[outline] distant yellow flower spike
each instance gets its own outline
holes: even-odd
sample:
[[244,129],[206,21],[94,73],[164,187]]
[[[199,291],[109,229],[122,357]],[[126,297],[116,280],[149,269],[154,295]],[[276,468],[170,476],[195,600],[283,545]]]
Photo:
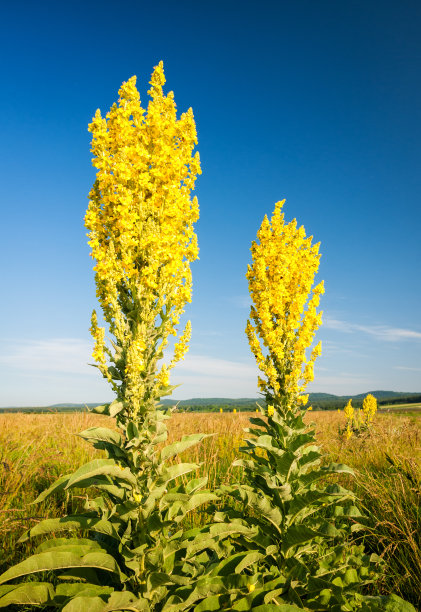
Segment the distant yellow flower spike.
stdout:
[[371,425],[377,410],[377,400],[372,394],[368,394],[363,401],[363,406],[362,410],[363,414],[362,418],[364,423],[368,428]]
[[321,354],[321,343],[317,344],[308,357],[306,352],[312,343],[316,331],[321,324],[321,312],[317,312],[321,295],[324,291],[323,282],[312,288],[319,265],[319,243],[312,246],[312,237],[307,238],[303,227],[297,228],[296,219],[285,225],[282,210],[284,201],[277,203],[270,222],[266,215],[257,234],[258,242],[251,243],[252,262],[246,275],[253,304],[250,311],[250,318],[247,322],[246,333],[258,366],[265,378],[258,377],[258,385],[261,391],[287,408],[307,403],[308,397],[302,395],[308,383],[313,380],[315,359]]
[[134,76],[121,86],[118,100],[104,117],[97,111],[89,127],[92,137],[93,164],[97,173],[85,219],[92,256],[95,260],[97,295],[110,331],[115,337],[118,356],[110,372],[104,352],[111,358],[111,352],[104,347],[104,331],[93,323],[91,329],[95,342],[94,357],[102,373],[110,380],[120,399],[131,406],[132,416],[142,410],[141,398],[149,398],[151,405],[169,383],[169,371],[186,353],[191,333],[190,321],[174,349],[174,356],[169,366],[157,373],[157,363],[162,357],[170,335],[177,336],[179,320],[187,302],[191,302],[192,284],[190,265],[198,256],[197,238],[193,226],[199,216],[197,197],[191,197],[197,175],[201,173],[199,153],[192,153],[198,138],[191,108],[177,119],[173,92],[163,94],[165,79],[162,61],[153,71],[148,92],[151,98],[146,111],[142,107]]

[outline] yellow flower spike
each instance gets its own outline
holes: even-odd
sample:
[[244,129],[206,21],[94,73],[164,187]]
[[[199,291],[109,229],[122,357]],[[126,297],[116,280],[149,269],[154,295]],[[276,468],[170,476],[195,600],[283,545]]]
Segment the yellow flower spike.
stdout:
[[281,202],[276,203],[271,220],[265,217],[257,234],[258,241],[251,245],[252,263],[246,272],[252,303],[246,332],[252,353],[263,376],[258,378],[259,389],[270,397],[284,398],[283,405],[287,407],[296,406],[307,401],[307,397],[303,395],[306,385],[314,379],[314,362],[321,352],[320,342],[313,348],[310,357],[306,359],[306,351],[312,343],[316,332],[321,323],[321,313],[317,312],[320,296],[324,291],[323,281],[312,288],[315,276],[318,270],[320,257],[318,244],[312,246],[312,237],[307,238],[303,227],[298,228],[295,220],[285,225]]
[[274,407],[271,405],[269,405],[268,408],[268,417],[272,417],[274,414]]
[[[198,256],[197,238],[193,227],[200,214],[197,199],[191,196],[197,176],[201,172],[199,155],[193,151],[198,141],[193,113],[190,109],[178,118],[173,93],[164,94],[165,76],[161,61],[152,74],[149,92],[151,99],[146,109],[142,108],[134,76],[121,86],[118,101],[104,117],[97,111],[89,127],[92,137],[93,164],[97,171],[95,183],[89,195],[90,200],[85,219],[92,256],[95,261],[97,295],[106,321],[120,351],[118,367],[123,385],[115,385],[106,367],[103,331],[93,322],[91,329],[95,342],[94,356],[103,374],[132,409],[132,415],[137,413],[144,397],[150,398],[151,405],[169,383],[168,372],[187,352],[191,331],[190,322],[176,344],[173,362],[157,376],[157,365],[170,335],[178,336],[178,324],[186,304],[191,301],[192,281],[190,265]],[[149,341],[158,330],[159,343]]]
[[235,415],[237,411],[234,407],[233,412]]
[[221,407],[220,409],[220,413],[223,413],[223,409]]

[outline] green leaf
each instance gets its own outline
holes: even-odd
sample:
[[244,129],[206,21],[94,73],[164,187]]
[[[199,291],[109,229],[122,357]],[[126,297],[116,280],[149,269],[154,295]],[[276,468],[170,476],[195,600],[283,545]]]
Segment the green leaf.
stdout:
[[123,441],[121,435],[117,431],[102,427],[93,427],[85,430],[79,433],[78,436],[85,440],[92,442],[105,442],[116,446],[121,447]]
[[185,488],[185,490],[187,494],[191,494],[198,490],[203,488],[207,483],[208,479],[207,477],[200,477],[202,478],[190,479]]
[[241,552],[224,559],[212,570],[211,575],[214,576],[218,576],[229,575],[233,573],[240,573],[247,567],[255,563],[266,556],[264,554],[257,552]]
[[86,596],[73,597],[62,609],[62,612],[103,612],[104,610],[105,603],[103,599],[96,596],[92,597]]
[[65,488],[73,487],[76,484],[84,480],[100,475],[107,475],[129,483],[131,486],[136,486],[137,482],[136,478],[132,473],[129,468],[123,468],[112,459],[96,459],[84,465],[73,474]]
[[253,607],[253,612],[302,612],[304,608],[300,608],[292,604],[264,604],[259,606]]
[[364,597],[362,609],[365,612],[417,612],[413,605],[397,596],[393,594],[390,596],[381,596],[377,597],[369,596]]
[[88,584],[79,582],[73,583],[59,584],[56,588],[56,598],[73,598],[77,596],[92,597],[102,595],[109,595],[115,590],[111,587],[93,584]]
[[106,405],[101,405],[97,406],[92,409],[93,412],[99,414],[109,415],[109,405],[111,404],[104,404]]
[[194,435],[183,436],[181,440],[165,447],[162,449],[160,457],[163,462],[194,446],[201,442],[204,439],[215,434],[192,434]]
[[321,533],[303,525],[292,525],[286,532],[283,538],[281,546],[282,551],[286,554],[294,547],[302,544],[322,535]]
[[[13,604],[20,605],[40,605],[50,603],[54,597],[54,589],[51,584],[42,582],[31,582],[18,585],[10,585],[11,588],[3,595],[4,591],[0,590],[0,608],[6,608]],[[1,589],[5,587],[0,587]]]
[[49,496],[53,493],[58,492],[64,490],[68,482],[72,475],[71,473],[66,475],[62,476],[49,487],[45,490],[31,503],[35,504],[45,500]]
[[219,611],[223,609],[223,598],[219,595],[214,595],[205,598],[201,603],[194,607],[194,612],[208,612]]
[[[109,406],[109,416],[114,417],[121,412],[124,408],[124,403],[117,400],[114,400]],[[119,374],[115,368],[109,368],[109,372],[111,369],[114,370],[118,374],[117,379],[120,380],[121,378]]]
[[76,567],[91,567],[100,569],[117,574],[121,574],[120,569],[112,556],[102,552],[91,552],[82,556],[69,552],[45,552],[31,556],[20,563],[10,568],[0,576],[0,584],[27,575],[43,571],[53,570]]
[[95,531],[112,537],[120,541],[120,537],[114,524],[108,521],[101,519],[96,516],[91,517],[83,515],[70,515],[65,517],[52,519],[47,519],[34,526],[29,533],[21,537],[19,542],[25,542],[30,538],[49,533],[66,530],[90,529]]
[[157,481],[157,486],[165,485],[172,480],[178,477],[196,470],[201,466],[195,463],[180,463],[168,467],[164,470],[160,476]]

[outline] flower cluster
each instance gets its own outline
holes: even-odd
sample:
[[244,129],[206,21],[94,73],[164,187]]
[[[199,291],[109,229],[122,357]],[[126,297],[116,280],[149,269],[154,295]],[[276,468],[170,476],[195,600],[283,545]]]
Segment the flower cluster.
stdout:
[[354,416],[354,408],[352,405],[352,400],[350,399],[346,405],[344,409],[344,413],[346,420],[346,428],[344,433],[346,438],[350,438],[351,437],[353,432]]
[[[124,382],[124,395],[137,410],[141,394],[158,397],[169,382],[168,372],[185,353],[190,335],[190,322],[176,345],[173,359],[168,367],[157,373],[157,362],[162,356],[170,335],[178,335],[177,327],[186,303],[191,301],[192,283],[190,263],[198,257],[197,239],[193,227],[199,216],[197,197],[190,198],[200,167],[199,153],[192,154],[198,138],[191,108],[177,119],[173,92],[163,94],[165,80],[162,62],[153,71],[149,92],[151,99],[146,110],[142,108],[134,76],[123,84],[119,92],[119,98],[104,118],[98,109],[89,128],[92,134],[93,165],[97,170],[96,181],[90,193],[90,200],[85,220],[95,265],[97,293],[110,332],[115,336],[119,356],[116,379]],[[91,329],[96,341],[94,357],[105,378],[110,376],[103,350],[103,334],[95,323]]]
[[368,394],[363,401],[362,411],[360,408],[356,413],[352,404],[352,399],[349,400],[344,409],[344,415],[346,419],[346,423],[344,428],[340,432],[348,439],[354,434],[359,435],[364,432],[368,432],[373,422],[373,420],[377,410],[377,400],[372,394]]
[[363,401],[362,413],[362,419],[368,428],[372,423],[375,415],[377,411],[377,400],[372,394],[368,394]]
[[285,225],[282,210],[284,201],[276,203],[271,221],[265,216],[257,236],[259,242],[252,242],[252,263],[248,268],[247,275],[250,293],[253,303],[246,329],[250,347],[265,378],[259,378],[259,387],[269,398],[274,397],[290,408],[295,402],[307,402],[307,396],[301,395],[309,382],[313,380],[315,359],[322,352],[320,343],[315,346],[309,356],[306,352],[312,343],[316,331],[321,324],[321,312],[317,312],[321,295],[324,291],[323,282],[312,288],[319,265],[319,244],[312,245],[312,237],[307,237],[303,227],[297,227],[296,219]]

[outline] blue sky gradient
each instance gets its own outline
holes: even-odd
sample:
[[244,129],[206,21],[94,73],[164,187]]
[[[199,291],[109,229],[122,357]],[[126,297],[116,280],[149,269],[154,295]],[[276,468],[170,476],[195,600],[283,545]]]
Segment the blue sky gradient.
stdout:
[[244,332],[249,303],[245,271],[250,258],[249,248],[265,213],[271,215],[275,202],[285,197],[286,220],[296,218],[321,245],[322,259],[319,277],[325,279],[324,324],[318,335],[324,345],[310,390],[344,394],[374,390],[421,391],[420,248],[421,38],[421,4],[416,0],[393,1],[331,0],[193,2],[186,0],[153,2],[96,2],[17,2],[3,7],[0,36],[2,97],[0,119],[2,132],[0,197],[3,229],[0,247],[2,278],[0,365],[1,377],[0,406],[104,401],[112,396],[98,372],[86,364],[91,361],[90,314],[96,303],[92,267],[83,224],[87,195],[94,180],[87,127],[98,106],[106,114],[122,82],[136,73],[144,107],[152,67],[163,59],[168,90],[173,90],[180,113],[192,106],[197,125],[203,173],[196,185],[202,215],[197,226],[201,259],[193,265],[194,297],[186,315],[192,320],[193,336],[189,355],[173,374],[173,383],[183,383],[174,394],[176,398],[215,396],[245,397],[257,395],[256,372]]

